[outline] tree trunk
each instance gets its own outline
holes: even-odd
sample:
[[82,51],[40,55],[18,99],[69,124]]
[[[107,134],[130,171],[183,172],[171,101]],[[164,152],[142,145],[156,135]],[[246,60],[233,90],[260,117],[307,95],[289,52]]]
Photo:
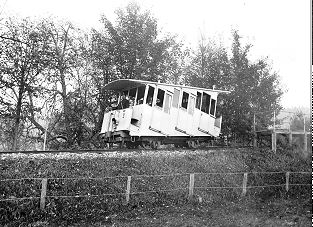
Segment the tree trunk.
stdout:
[[19,128],[21,116],[22,106],[22,100],[24,91],[25,83],[24,79],[24,75],[22,75],[21,81],[19,89],[17,104],[15,117],[15,121],[13,131],[13,142],[12,151],[17,151],[19,146],[18,142],[19,134]]

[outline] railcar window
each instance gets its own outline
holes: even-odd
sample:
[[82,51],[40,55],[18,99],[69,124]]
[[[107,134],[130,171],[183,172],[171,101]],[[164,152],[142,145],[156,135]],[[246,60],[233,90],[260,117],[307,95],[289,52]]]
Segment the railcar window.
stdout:
[[130,88],[129,94],[129,98],[130,106],[134,106],[135,104],[135,100],[137,88],[132,88],[131,90]]
[[164,112],[166,113],[170,113],[170,109],[172,97],[170,94],[166,94],[164,108]]
[[196,108],[199,109],[201,108],[201,101],[202,93],[198,92],[197,93],[196,104]]
[[163,106],[165,91],[161,89],[158,89],[156,104],[156,106],[158,106],[162,108]]
[[210,108],[210,102],[211,96],[209,94],[203,93],[202,103],[201,110],[201,111],[206,113],[209,114]]
[[188,112],[189,114],[193,115],[195,106],[195,98],[194,97],[190,97],[190,100]]
[[133,88],[131,89],[130,89],[129,93],[129,97],[134,98],[135,98],[136,94],[136,92],[137,88]]
[[148,91],[146,103],[147,104],[151,106],[152,106],[154,93],[155,88],[150,86],[149,85]]
[[173,102],[172,106],[176,108],[178,108],[179,98],[180,94],[180,90],[176,89],[174,89]]
[[214,116],[215,116],[215,112],[216,100],[212,99],[211,98],[211,103],[210,114]]
[[145,86],[140,86],[142,87],[138,87],[136,102],[137,106],[139,104],[143,104],[144,95],[145,91]]
[[181,107],[187,109],[188,103],[189,94],[185,92],[183,92],[182,103],[181,102]]
[[129,91],[127,90],[126,90],[122,92],[125,96],[127,96]]

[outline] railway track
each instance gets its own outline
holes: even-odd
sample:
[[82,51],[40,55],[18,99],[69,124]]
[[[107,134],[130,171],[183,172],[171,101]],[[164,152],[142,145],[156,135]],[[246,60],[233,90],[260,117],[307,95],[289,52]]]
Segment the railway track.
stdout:
[[147,151],[156,151],[154,152],[163,151],[167,151],[188,150],[203,150],[212,151],[212,149],[223,149],[228,148],[232,149],[247,148],[252,146],[205,146],[207,147],[191,148],[178,148],[170,147],[155,149],[143,149],[139,148],[135,149],[131,148],[119,148],[91,149],[87,149],[79,150],[75,149],[71,150],[67,149],[68,150],[45,150],[47,151],[39,150],[32,150],[14,151],[10,151],[0,152],[0,155],[7,154],[48,154],[69,153],[77,154],[88,153],[97,153],[99,154],[104,153],[125,152]]

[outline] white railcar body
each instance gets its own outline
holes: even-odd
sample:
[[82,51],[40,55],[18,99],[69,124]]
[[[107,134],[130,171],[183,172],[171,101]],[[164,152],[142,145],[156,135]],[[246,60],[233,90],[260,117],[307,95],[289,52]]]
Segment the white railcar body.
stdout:
[[185,143],[189,141],[201,141],[219,136],[221,129],[222,116],[216,118],[216,111],[217,97],[219,93],[229,93],[226,91],[208,89],[179,85],[167,84],[155,82],[138,80],[123,79],[114,81],[106,85],[104,89],[117,91],[121,94],[129,95],[134,104],[127,108],[111,110],[104,114],[102,128],[100,133],[107,142],[122,142],[127,141],[131,143],[146,141],[162,141],[162,143],[174,143],[177,141]]

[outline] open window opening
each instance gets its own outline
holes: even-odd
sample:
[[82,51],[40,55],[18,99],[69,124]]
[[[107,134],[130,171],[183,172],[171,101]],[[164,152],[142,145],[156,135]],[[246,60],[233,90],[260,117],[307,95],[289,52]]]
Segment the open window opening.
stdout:
[[210,108],[210,102],[211,96],[209,94],[203,93],[202,102],[201,111],[206,113],[209,114]]
[[152,106],[154,93],[155,88],[151,86],[148,87],[148,92],[147,96],[146,103],[147,104],[150,106]]
[[201,108],[201,103],[202,93],[198,92],[197,91],[196,104],[196,108],[199,109]]
[[122,93],[122,95],[128,96],[129,91],[128,90],[124,90]]
[[210,114],[214,116],[215,116],[216,102],[216,100],[215,99],[211,99],[211,103]]
[[131,106],[133,106],[135,103],[136,94],[137,88],[133,88],[129,90],[129,101]]
[[182,100],[181,107],[185,109],[187,109],[188,104],[189,94],[185,92],[183,92]]
[[159,108],[163,108],[164,99],[165,91],[161,89],[158,89],[156,104],[156,106],[161,107]]
[[129,91],[128,90],[124,90],[123,92],[122,90],[121,96],[120,94],[118,105],[115,107],[118,109],[122,109],[129,108],[130,104],[128,95],[129,93]]
[[143,104],[145,89],[145,86],[140,86],[142,87],[138,87],[136,102],[136,106],[137,105]]

